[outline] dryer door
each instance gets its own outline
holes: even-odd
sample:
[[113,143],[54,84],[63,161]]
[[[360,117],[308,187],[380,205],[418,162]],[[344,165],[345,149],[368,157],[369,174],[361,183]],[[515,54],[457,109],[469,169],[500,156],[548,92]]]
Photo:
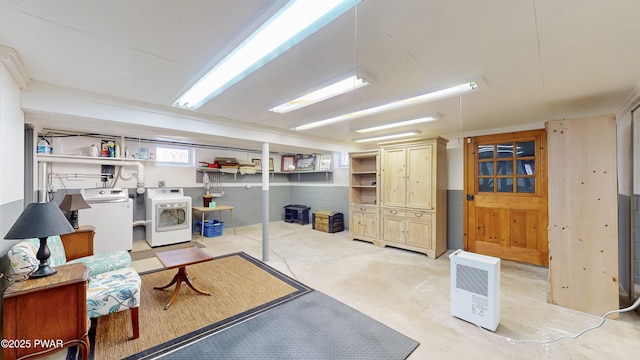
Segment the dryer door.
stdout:
[[190,228],[189,219],[189,204],[186,202],[181,202],[179,203],[160,203],[156,205],[155,231],[157,232],[170,231],[179,229]]

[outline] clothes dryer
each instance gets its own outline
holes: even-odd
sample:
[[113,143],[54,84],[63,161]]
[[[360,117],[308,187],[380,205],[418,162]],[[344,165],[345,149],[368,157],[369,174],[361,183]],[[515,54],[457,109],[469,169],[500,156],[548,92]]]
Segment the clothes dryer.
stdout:
[[146,209],[146,241],[152,247],[167,245],[191,241],[192,235],[192,198],[184,195],[182,188],[176,188],[164,187],[162,188],[153,188],[147,189],[145,205]]

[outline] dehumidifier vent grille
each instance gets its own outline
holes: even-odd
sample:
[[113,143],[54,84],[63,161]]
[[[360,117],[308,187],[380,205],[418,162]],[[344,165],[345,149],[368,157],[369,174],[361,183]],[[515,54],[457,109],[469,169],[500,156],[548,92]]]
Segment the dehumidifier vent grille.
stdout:
[[464,265],[460,264],[456,264],[456,287],[463,290],[486,297],[488,296],[488,271]]

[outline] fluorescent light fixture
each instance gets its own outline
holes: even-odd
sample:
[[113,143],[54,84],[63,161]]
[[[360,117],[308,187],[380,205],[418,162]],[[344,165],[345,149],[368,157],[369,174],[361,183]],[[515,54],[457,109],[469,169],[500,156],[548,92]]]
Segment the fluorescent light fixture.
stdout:
[[474,82],[468,82],[463,84],[458,85],[444,89],[427,93],[413,97],[389,103],[355,112],[299,126],[294,128],[294,130],[306,130],[331,124],[342,121],[354,119],[378,113],[426,102],[464,93],[471,91],[477,88],[479,86]]
[[354,131],[357,133],[366,133],[393,128],[405,126],[418,124],[437,120],[437,118],[433,116],[428,116],[426,117],[409,120],[386,124],[368,128],[361,129]]
[[362,0],[291,0],[238,47],[234,50],[178,99],[172,105],[189,109],[196,109],[248,75],[306,38],[360,2]]
[[353,142],[368,142],[384,140],[392,139],[397,138],[417,135],[421,134],[421,132],[417,130],[412,131],[393,134],[384,135],[366,138],[356,139],[352,139]]
[[339,95],[348,92],[352,91],[370,84],[365,80],[355,75],[354,75],[334,83],[325,87],[302,96],[270,109],[268,110],[277,113],[286,113]]

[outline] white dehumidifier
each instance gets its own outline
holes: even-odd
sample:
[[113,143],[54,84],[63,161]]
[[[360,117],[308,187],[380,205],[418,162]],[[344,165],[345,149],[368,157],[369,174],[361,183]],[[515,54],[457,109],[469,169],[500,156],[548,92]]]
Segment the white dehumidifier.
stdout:
[[496,330],[500,320],[500,259],[488,256],[457,250],[449,256],[451,265],[451,305],[451,314],[456,317],[492,331]]

